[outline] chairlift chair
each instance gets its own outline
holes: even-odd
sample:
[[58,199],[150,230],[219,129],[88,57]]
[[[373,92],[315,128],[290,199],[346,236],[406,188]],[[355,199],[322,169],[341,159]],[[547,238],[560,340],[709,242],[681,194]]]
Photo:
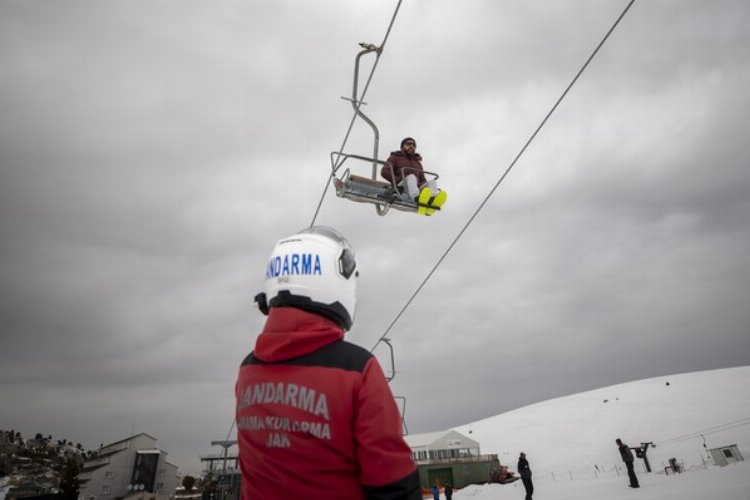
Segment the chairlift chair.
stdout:
[[[420,204],[401,195],[399,187],[395,183],[377,179],[379,167],[387,163],[378,159],[379,131],[375,123],[361,111],[361,106],[366,104],[359,99],[358,94],[359,67],[361,57],[369,53],[374,53],[377,60],[382,52],[382,47],[378,47],[373,44],[360,43],[362,50],[356,56],[355,63],[353,89],[351,98],[342,97],[342,99],[350,101],[357,116],[367,123],[374,132],[373,158],[368,158],[363,156],[338,152],[331,152],[331,161],[332,173],[337,196],[358,202],[374,204],[378,215],[383,216],[388,212],[391,207],[407,212],[419,212],[419,208],[430,208],[432,213],[440,208]],[[353,174],[349,168],[344,169],[339,177],[336,175],[349,158],[370,163],[372,167],[372,173],[370,177]],[[426,171],[422,171],[426,178],[437,179],[439,175]]]
[[[439,208],[422,204],[403,195],[400,187],[396,183],[377,179],[376,174],[378,165],[384,165],[385,161],[351,154],[331,152],[332,167],[334,174],[339,170],[348,159],[360,160],[373,164],[373,176],[369,177],[354,174],[348,166],[339,178],[334,175],[334,184],[337,196],[358,202],[374,204],[378,215],[384,216],[391,207],[404,212],[418,212],[420,207],[429,208],[433,210],[439,210]],[[438,179],[438,174],[427,171],[421,171],[428,179]],[[395,175],[391,175],[392,180]]]

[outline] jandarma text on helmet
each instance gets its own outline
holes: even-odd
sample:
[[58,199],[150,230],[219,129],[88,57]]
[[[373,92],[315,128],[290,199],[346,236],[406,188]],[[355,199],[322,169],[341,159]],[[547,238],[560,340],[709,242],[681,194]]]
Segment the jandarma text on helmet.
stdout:
[[284,275],[307,275],[322,274],[321,262],[319,254],[305,253],[293,253],[271,258],[268,264],[266,272],[266,279],[278,277]]

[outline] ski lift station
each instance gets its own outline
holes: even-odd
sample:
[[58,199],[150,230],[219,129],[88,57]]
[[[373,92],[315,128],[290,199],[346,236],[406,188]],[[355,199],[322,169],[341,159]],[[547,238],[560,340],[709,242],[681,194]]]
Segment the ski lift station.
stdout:
[[462,488],[468,485],[488,482],[492,471],[501,468],[496,454],[481,454],[479,443],[454,430],[448,430],[429,433],[405,435],[404,439],[411,448],[413,457],[418,467],[421,486],[428,489],[434,485],[444,486],[447,482],[458,488]]
[[708,450],[715,464],[722,467],[735,463],[745,461],[736,444],[731,445],[710,449]]

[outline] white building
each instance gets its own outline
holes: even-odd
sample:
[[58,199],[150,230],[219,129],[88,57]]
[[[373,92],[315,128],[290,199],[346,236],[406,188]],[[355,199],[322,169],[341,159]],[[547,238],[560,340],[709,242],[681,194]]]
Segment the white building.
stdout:
[[418,463],[443,459],[471,457],[476,457],[480,456],[480,447],[479,443],[453,430],[428,433],[407,435],[403,437],[411,449],[414,460]]
[[156,500],[168,497],[173,494],[177,486],[177,467],[166,461],[167,453],[155,447],[156,438],[144,433],[100,447],[96,457],[85,462],[79,478],[82,482],[80,493],[80,500],[111,500],[141,493],[150,493],[149,498]]
[[428,489],[435,485],[444,485],[449,483],[458,488],[463,488],[470,484],[481,484],[492,480],[493,474],[497,475],[502,470],[496,454],[481,454],[480,443],[454,430],[447,430],[438,432],[406,435],[404,439],[411,448],[413,457],[417,464],[419,473],[421,486]]
[[744,458],[740,452],[737,444],[733,444],[712,449],[709,450],[715,464],[722,467],[741,461],[744,461]]

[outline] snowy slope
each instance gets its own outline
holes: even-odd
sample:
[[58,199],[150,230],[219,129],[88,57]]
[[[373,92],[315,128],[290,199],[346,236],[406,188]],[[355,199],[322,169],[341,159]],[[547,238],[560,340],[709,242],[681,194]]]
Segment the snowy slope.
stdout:
[[543,402],[457,427],[456,430],[478,441],[483,453],[498,453],[501,462],[514,468],[520,451],[526,451],[536,479],[600,477],[616,474],[615,465],[622,465],[614,440],[619,437],[632,447],[651,440],[658,446],[648,451],[653,470],[662,470],[670,457],[676,457],[688,467],[703,465],[706,454],[700,434],[704,435],[708,448],[736,444],[750,464],[750,366],[739,367],[653,378],[608,387]]
[[[641,475],[640,479],[641,489],[633,490],[627,487],[627,479],[623,477],[602,477],[570,481],[565,479],[554,482],[535,482],[534,498],[544,500],[729,500],[748,500],[750,496],[750,464],[743,462],[739,464],[723,468],[702,469],[673,476],[667,476],[660,474]],[[518,481],[509,485],[488,484],[484,485],[472,485],[454,494],[454,500],[520,500],[524,498],[524,490]]]

